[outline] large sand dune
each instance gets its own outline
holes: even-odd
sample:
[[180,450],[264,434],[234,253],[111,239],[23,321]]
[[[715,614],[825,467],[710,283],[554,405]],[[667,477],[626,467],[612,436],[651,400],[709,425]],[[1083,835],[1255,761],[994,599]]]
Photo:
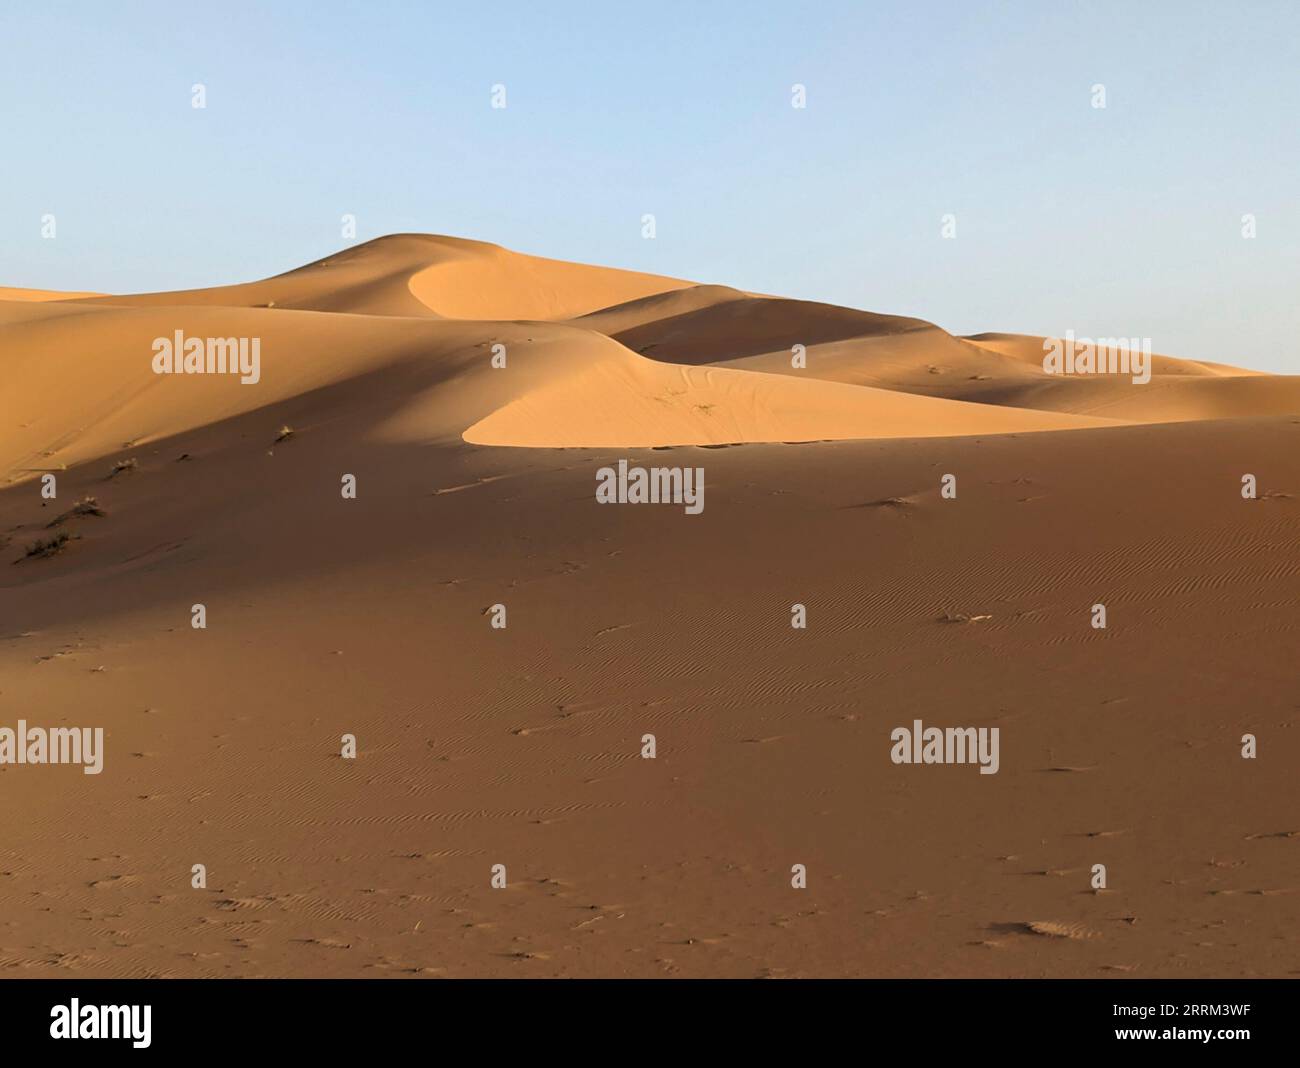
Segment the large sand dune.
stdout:
[[[1300,520],[1300,380],[1160,356],[1150,383],[1042,372],[1042,339],[1002,333],[961,338],[923,321],[529,256],[459,239],[400,234],[262,281],[195,291],[122,296],[0,294],[0,604],[0,721],[105,727],[105,771],[0,765],[7,835],[0,871],[0,975],[927,975],[1294,975],[1300,914],[1293,779],[1300,750],[1294,683]],[[1001,728],[1001,770],[891,764],[890,730],[913,721]],[[704,468],[706,509],[605,507],[594,500],[596,470],[619,462]],[[187,337],[260,338],[260,377],[154,374],[151,344],[180,330]],[[1258,735],[1259,759],[1241,759],[1242,734]],[[1094,603],[1108,605],[1108,629],[1088,625]],[[491,605],[508,606],[508,628],[489,627]],[[790,887],[793,864],[807,865],[808,889]],[[1108,889],[1090,888],[1095,863],[1107,864]],[[807,606],[807,630],[790,627],[793,603]],[[358,758],[340,759],[343,734],[356,735]],[[190,627],[193,604],[207,606],[207,629]],[[41,499],[44,474],[57,477],[58,499]],[[496,863],[508,868],[507,889],[488,885]],[[207,865],[207,888],[191,888],[193,864]],[[957,499],[940,496],[942,475],[956,475]],[[641,759],[644,734],[656,734],[658,757]]]

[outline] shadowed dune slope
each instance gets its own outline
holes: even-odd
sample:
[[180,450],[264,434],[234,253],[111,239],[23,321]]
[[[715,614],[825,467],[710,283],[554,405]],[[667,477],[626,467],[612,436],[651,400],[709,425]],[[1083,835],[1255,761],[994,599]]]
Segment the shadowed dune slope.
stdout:
[[[847,339],[898,335],[937,329],[921,320],[872,313],[830,305],[743,294],[707,287],[719,299],[692,308],[689,296],[675,293],[661,299],[663,317],[614,330],[610,335],[633,350],[656,359],[681,364],[718,363],[782,349],[788,356],[794,345],[810,346]],[[614,324],[615,312],[611,309],[587,319]],[[679,300],[684,309],[673,307]],[[690,294],[699,300],[704,294]]]
[[[2,720],[105,727],[104,773],[11,767],[0,779],[8,821],[0,960],[8,974],[28,976],[1285,976],[1296,969],[1300,888],[1290,807],[1300,743],[1294,692],[1300,428],[1290,419],[1132,427],[1058,434],[653,451],[503,449],[376,440],[372,389],[414,365],[395,363],[331,388],[141,447],[138,468],[111,480],[97,463],[62,472],[57,505],[24,486],[0,487]],[[707,508],[600,506],[593,498],[593,472],[620,460],[705,466]],[[1001,729],[1000,772],[892,765],[889,732],[913,721]],[[105,513],[62,522],[77,539],[48,560],[22,556],[84,494]],[[481,613],[508,601],[510,628],[493,631]],[[1107,864],[1113,890],[1089,891],[1091,864]],[[298,438],[267,449],[281,418],[301,428]],[[1239,497],[1241,471],[1259,475],[1261,500]],[[1261,760],[1240,759],[1244,730],[1259,733]],[[940,499],[940,472],[958,472],[960,498]],[[509,889],[488,889],[489,864],[508,864]],[[1088,607],[1108,603],[1109,629],[1089,628]],[[357,474],[359,498],[340,498],[339,473]],[[792,602],[809,606],[809,629],[791,630]],[[359,739],[356,761],[338,758],[343,731]],[[643,732],[658,735],[658,759],[639,759]],[[790,889],[793,862],[808,865],[809,889]],[[209,869],[208,890],[190,888],[191,862]],[[208,606],[207,630],[189,627],[192,603]]]

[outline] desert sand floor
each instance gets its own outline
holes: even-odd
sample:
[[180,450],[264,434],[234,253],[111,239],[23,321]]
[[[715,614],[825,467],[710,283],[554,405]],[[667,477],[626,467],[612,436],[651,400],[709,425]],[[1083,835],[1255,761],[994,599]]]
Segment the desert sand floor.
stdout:
[[[1159,356],[1151,383],[1045,376],[1041,340],[1000,333],[959,339],[925,322],[524,256],[474,242],[402,234],[258,283],[185,293],[92,297],[0,290],[0,723],[105,728],[103,774],[66,766],[0,766],[0,976],[1282,976],[1300,974],[1300,746],[1296,610],[1300,585],[1300,380]],[[595,470],[619,462],[705,468],[705,510],[596,503]],[[262,381],[152,373],[152,338],[186,335],[261,337]],[[928,726],[1000,727],[1000,768],[894,765],[889,732],[918,718]],[[73,536],[56,554],[27,557],[27,547],[60,531]],[[57,475],[58,500],[41,501],[41,474]],[[508,606],[506,630],[489,626],[492,604]],[[807,630],[790,627],[794,603],[807,605]],[[1106,865],[1107,890],[1091,889],[1092,865]],[[1107,605],[1107,629],[1089,625],[1094,603]],[[795,344],[807,346],[807,370],[788,365]],[[792,865],[806,865],[807,889],[791,888]],[[340,496],[342,475],[356,475],[357,499]],[[340,756],[341,735],[356,735],[356,759]],[[190,627],[195,603],[207,606],[207,629]],[[1258,500],[1242,499],[1245,473],[1258,479]],[[102,514],[65,515],[88,496]],[[206,865],[207,888],[191,887],[192,865]]]

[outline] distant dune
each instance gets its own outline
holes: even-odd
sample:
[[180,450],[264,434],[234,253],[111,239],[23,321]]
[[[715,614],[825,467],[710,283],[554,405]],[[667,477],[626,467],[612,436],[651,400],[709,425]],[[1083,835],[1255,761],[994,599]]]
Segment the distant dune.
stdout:
[[26,289],[0,286],[0,301],[46,302],[78,299],[98,295],[93,293],[81,292],[66,292],[32,289]]
[[[536,257],[465,239],[409,234],[383,237],[265,280],[191,291],[113,296],[0,288],[0,727],[26,720],[105,727],[105,770],[0,767],[8,839],[0,876],[0,968],[19,975],[1216,976],[1293,974],[1299,884],[1289,812],[1300,746],[1293,672],[1300,573],[1300,379],[1157,355],[1151,377],[1046,374],[1043,338],[998,332],[959,338],[928,321]],[[1000,729],[1000,770],[892,764],[890,731],[915,722]],[[598,504],[598,472],[623,462],[703,471],[703,510]],[[155,374],[155,351],[177,338],[258,340],[259,374]],[[1241,758],[1245,733],[1259,737],[1259,760]],[[507,888],[490,887],[491,865],[506,865]],[[791,887],[792,865],[807,867],[807,890]]]

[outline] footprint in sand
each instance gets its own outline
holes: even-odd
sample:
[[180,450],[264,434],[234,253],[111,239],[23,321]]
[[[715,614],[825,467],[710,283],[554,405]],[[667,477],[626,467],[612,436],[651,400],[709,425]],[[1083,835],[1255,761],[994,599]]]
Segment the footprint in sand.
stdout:
[[351,949],[351,943],[332,938],[301,938],[292,940],[302,944],[316,945],[324,948],[339,949]]
[[117,874],[91,881],[88,885],[90,888],[97,889],[121,885],[129,885],[138,881],[138,877],[130,874]]
[[1011,923],[995,925],[993,929],[1005,933],[1015,933],[1028,934],[1041,937],[1077,941],[1100,938],[1098,933],[1077,922],[1047,921],[1023,921]]
[[1028,932],[1039,936],[1075,940],[1085,940],[1099,937],[1099,934],[1078,923],[1050,921],[1031,921],[1023,925]]

